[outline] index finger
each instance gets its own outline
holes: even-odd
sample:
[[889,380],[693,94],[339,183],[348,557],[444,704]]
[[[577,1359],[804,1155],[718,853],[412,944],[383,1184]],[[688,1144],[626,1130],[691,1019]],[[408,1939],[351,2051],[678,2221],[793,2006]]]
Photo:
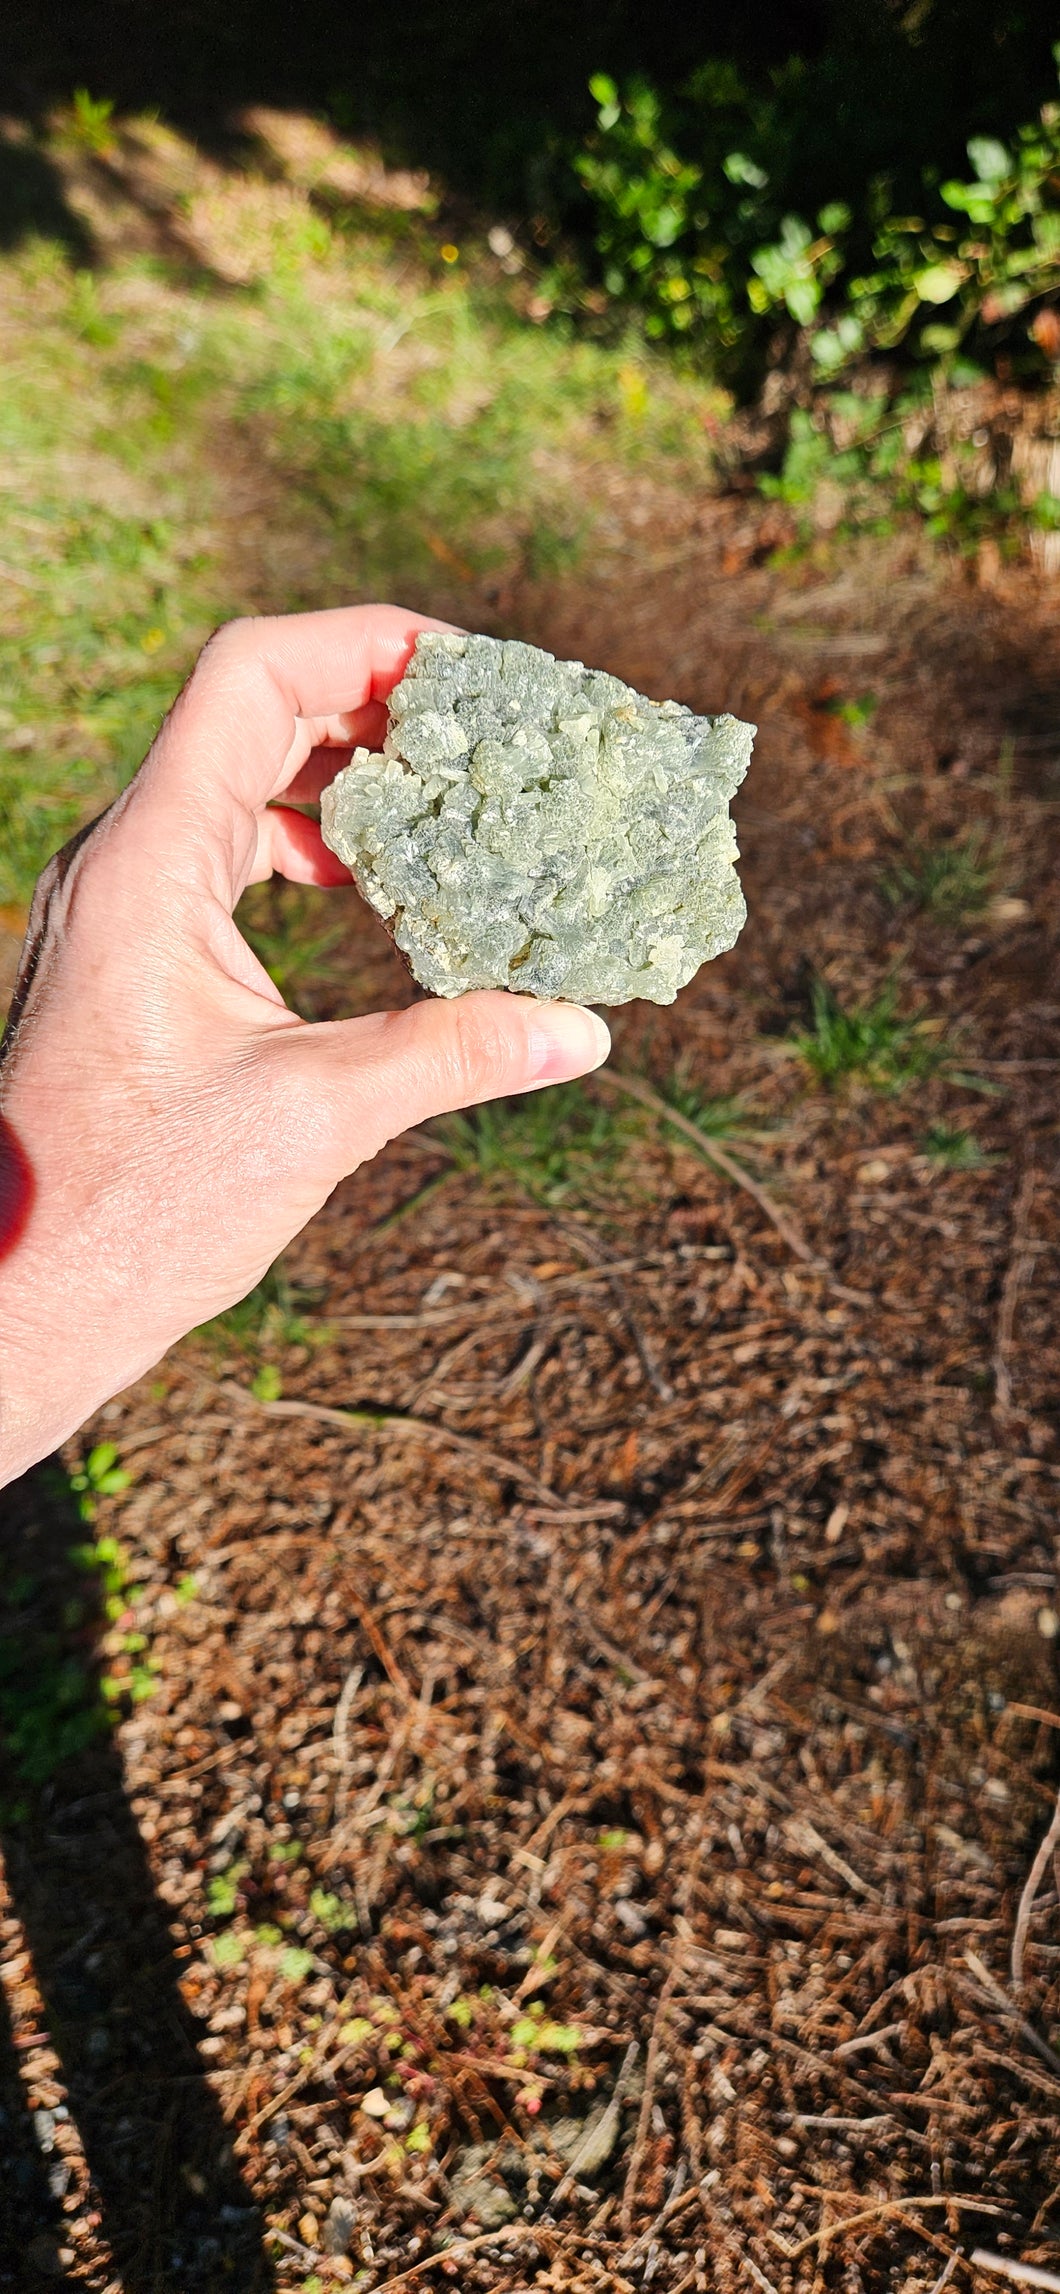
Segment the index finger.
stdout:
[[229,623],[210,641],[153,746],[137,785],[137,811],[148,805],[171,854],[202,867],[213,890],[232,904],[244,888],[257,846],[256,814],[291,783],[326,724],[335,725],[388,694],[403,673],[421,630],[449,630],[453,625],[396,606],[370,605]]

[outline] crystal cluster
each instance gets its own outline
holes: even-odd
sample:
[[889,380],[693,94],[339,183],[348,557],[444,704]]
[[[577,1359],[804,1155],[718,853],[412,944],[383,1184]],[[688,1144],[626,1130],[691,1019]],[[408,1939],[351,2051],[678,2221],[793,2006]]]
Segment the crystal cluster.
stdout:
[[747,914],[734,864],[738,852],[728,806],[747,769],[755,728],[728,715],[701,718],[676,702],[653,703],[613,677],[518,642],[426,632],[389,701],[389,728],[382,755],[360,749],[321,797],[322,834],[388,927],[419,983],[441,997],[491,986],[609,1006],[640,998],[667,1004],[705,961],[733,945]]

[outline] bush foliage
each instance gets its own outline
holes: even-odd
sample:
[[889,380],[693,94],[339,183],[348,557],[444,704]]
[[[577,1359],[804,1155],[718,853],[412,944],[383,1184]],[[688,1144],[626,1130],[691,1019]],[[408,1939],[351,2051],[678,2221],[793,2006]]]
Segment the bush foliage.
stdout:
[[806,338],[816,378],[830,382],[873,351],[932,362],[955,355],[990,356],[1003,346],[1017,370],[1041,373],[1060,351],[1060,102],[1045,102],[1037,119],[1007,138],[979,133],[968,139],[966,177],[943,177],[936,166],[922,169],[922,213],[896,212],[894,179],[877,172],[855,198],[837,197],[801,213],[797,126],[805,73],[794,65],[773,73],[766,95],[754,93],[731,64],[711,63],[694,74],[677,106],[640,78],[621,89],[606,73],[589,83],[598,108],[595,130],[574,162],[592,206],[604,294],[614,303],[638,306],[649,338],[687,343],[717,372],[747,386],[755,377],[797,330]]

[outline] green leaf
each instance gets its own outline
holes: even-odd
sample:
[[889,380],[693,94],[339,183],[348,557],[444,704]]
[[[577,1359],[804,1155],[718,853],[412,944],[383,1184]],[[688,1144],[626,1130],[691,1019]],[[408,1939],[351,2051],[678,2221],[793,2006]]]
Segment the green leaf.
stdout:
[[365,2017],[353,2017],[340,2027],[339,2039],[342,2046],[359,2047],[375,2035],[375,2026]]
[[790,314],[800,326],[810,326],[820,305],[820,291],[816,281],[811,276],[803,279],[796,278],[790,281],[785,289],[784,300]]
[[659,208],[654,217],[645,224],[645,233],[653,245],[659,248],[667,248],[673,244],[685,223],[685,212],[672,204],[665,204]]
[[814,362],[826,377],[837,374],[847,361],[863,349],[865,342],[865,330],[860,319],[854,313],[844,313],[833,328],[818,330],[811,342],[811,354]]
[[818,215],[818,223],[821,231],[830,236],[844,232],[850,228],[852,221],[852,213],[848,205],[841,201],[834,201],[824,205]]
[[315,1963],[313,1953],[301,1947],[289,1946],[280,1954],[279,1965],[280,1971],[287,1982],[294,1984],[301,1983],[312,1970]]
[[736,151],[729,154],[723,161],[723,171],[729,181],[736,185],[743,184],[755,189],[764,189],[769,181],[768,174],[744,153]]
[[1006,178],[1012,170],[1013,164],[1012,157],[1005,145],[997,139],[987,136],[980,136],[971,138],[966,146],[969,158],[980,181],[993,184]]
[[337,1895],[319,1888],[312,1891],[309,1900],[311,1912],[330,1935],[349,1928],[353,1925],[355,1916],[348,1905]]
[[928,354],[934,356],[943,356],[957,348],[961,339],[961,327],[938,324],[928,324],[921,330],[919,340],[921,349]]
[[588,83],[589,91],[599,105],[614,105],[618,99],[618,92],[615,82],[605,73],[595,73],[590,78]]
[[207,1909],[212,1916],[222,1918],[231,1916],[236,1907],[238,1892],[238,1882],[229,1874],[214,1876],[207,1881],[206,1892]]
[[940,262],[927,267],[913,274],[912,284],[920,300],[931,305],[940,305],[951,299],[961,286],[966,276],[965,266],[954,262]]
[[581,2044],[582,2036],[580,2029],[572,2025],[546,2021],[538,2026],[536,2045],[543,2051],[562,2054],[574,2054]]
[[98,1486],[100,1479],[116,1462],[118,1454],[116,1445],[110,1441],[104,1441],[93,1448],[86,1461],[86,1470],[89,1480],[93,1485]]
[[251,1392],[260,1403],[268,1403],[278,1400],[282,1394],[282,1377],[275,1364],[266,1363],[259,1368],[251,1383]]
[[241,1963],[246,1954],[246,1938],[232,1931],[228,1931],[211,1939],[209,1945],[210,1955],[215,1965],[220,1968],[231,1968]]
[[1015,280],[991,290],[990,299],[989,319],[992,324],[999,318],[1014,315],[1025,307],[1031,297],[1031,290]]

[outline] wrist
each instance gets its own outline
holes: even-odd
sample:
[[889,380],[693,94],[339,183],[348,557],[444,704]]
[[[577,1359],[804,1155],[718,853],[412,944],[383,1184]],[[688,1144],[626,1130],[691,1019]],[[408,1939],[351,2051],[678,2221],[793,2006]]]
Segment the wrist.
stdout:
[[19,1476],[63,1442],[103,1401],[129,1383],[157,1357],[137,1349],[128,1300],[122,1298],[116,1251],[101,1251],[89,1202],[104,1191],[90,1180],[84,1154],[67,1157],[78,1177],[64,1185],[53,1163],[58,1125],[33,1121],[29,1095],[16,1090],[6,1093],[6,1102],[18,1125],[0,1116],[0,1487]]
[[88,1311],[73,1279],[59,1287],[54,1284],[55,1269],[30,1247],[15,1250],[0,1266],[0,1487],[21,1475],[69,1437],[107,1399],[151,1365],[127,1357],[119,1329],[97,1309]]

